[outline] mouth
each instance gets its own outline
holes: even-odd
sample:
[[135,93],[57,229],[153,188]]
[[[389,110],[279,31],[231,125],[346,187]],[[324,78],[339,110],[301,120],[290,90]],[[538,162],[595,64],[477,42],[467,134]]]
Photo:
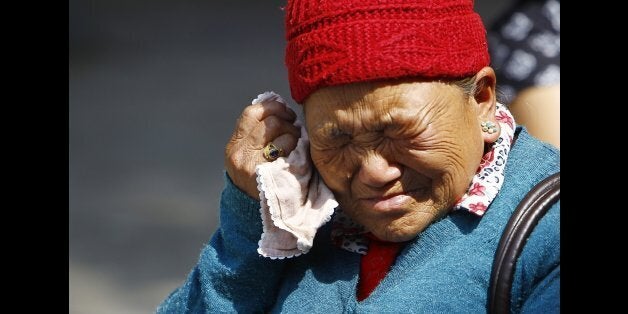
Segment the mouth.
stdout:
[[415,201],[417,194],[420,193],[421,189],[416,189],[407,191],[375,197],[365,198],[361,198],[360,202],[364,209],[370,209],[376,212],[391,214],[394,213],[398,213],[407,211],[408,206],[411,202]]

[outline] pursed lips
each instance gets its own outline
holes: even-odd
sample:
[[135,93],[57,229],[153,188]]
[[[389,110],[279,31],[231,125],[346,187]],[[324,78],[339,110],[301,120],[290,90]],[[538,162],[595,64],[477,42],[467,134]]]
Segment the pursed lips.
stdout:
[[413,189],[406,191],[400,192],[388,193],[381,195],[377,195],[366,197],[359,198],[359,201],[368,207],[373,209],[374,211],[390,213],[391,212],[397,212],[401,210],[406,210],[409,203],[414,199],[413,197],[420,189]]

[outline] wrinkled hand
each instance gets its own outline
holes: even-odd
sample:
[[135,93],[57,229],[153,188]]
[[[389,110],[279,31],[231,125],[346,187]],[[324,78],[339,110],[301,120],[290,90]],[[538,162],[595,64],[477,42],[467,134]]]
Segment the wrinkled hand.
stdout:
[[225,155],[225,164],[226,170],[234,184],[251,197],[259,200],[259,194],[257,187],[255,168],[259,164],[268,162],[263,156],[264,146],[271,142],[276,146],[284,150],[284,156],[288,155],[296,146],[301,130],[293,124],[296,118],[295,112],[286,105],[277,101],[267,101],[267,102],[250,105],[244,109],[236,124],[235,130],[226,146]]

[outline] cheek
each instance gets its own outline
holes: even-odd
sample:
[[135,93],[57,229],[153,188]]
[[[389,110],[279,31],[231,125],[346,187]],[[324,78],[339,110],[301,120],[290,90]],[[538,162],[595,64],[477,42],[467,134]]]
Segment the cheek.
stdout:
[[348,153],[344,152],[342,148],[337,150],[318,151],[312,150],[311,153],[312,161],[328,187],[335,192],[344,192],[349,188],[353,172],[351,164],[349,161]]
[[420,137],[406,141],[399,141],[395,153],[399,161],[419,174],[433,180],[434,193],[438,194],[440,198],[454,198],[459,194],[465,192],[469,182],[475,173],[482,155],[482,143],[481,134],[477,134],[473,130],[469,132],[460,132],[450,129],[438,131],[428,130]]
[[457,157],[458,154],[452,154],[452,146],[450,141],[440,141],[435,138],[415,138],[415,139],[396,141],[393,146],[393,152],[397,162],[414,171],[430,178],[435,179],[441,176],[445,173],[451,171],[451,167],[458,163],[452,159]]
[[462,196],[466,192],[471,181],[476,172],[483,154],[483,142],[481,134],[470,128],[467,133],[460,135],[459,147],[456,154],[450,154],[452,155],[447,157],[455,161],[455,167],[452,167],[450,178],[449,186],[455,198]]
[[484,148],[484,144],[482,136],[480,131],[472,128],[471,127],[466,135],[466,140],[462,142],[462,150],[465,152],[463,156],[465,157],[466,175],[471,176],[475,174],[478,166],[482,157]]

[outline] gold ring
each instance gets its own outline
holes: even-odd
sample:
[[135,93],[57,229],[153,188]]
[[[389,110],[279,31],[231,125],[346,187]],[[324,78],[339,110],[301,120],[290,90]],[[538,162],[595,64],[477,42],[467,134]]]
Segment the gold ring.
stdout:
[[277,147],[271,142],[264,147],[263,151],[263,155],[265,159],[272,162],[281,156],[283,156],[283,152],[284,153],[282,149]]

